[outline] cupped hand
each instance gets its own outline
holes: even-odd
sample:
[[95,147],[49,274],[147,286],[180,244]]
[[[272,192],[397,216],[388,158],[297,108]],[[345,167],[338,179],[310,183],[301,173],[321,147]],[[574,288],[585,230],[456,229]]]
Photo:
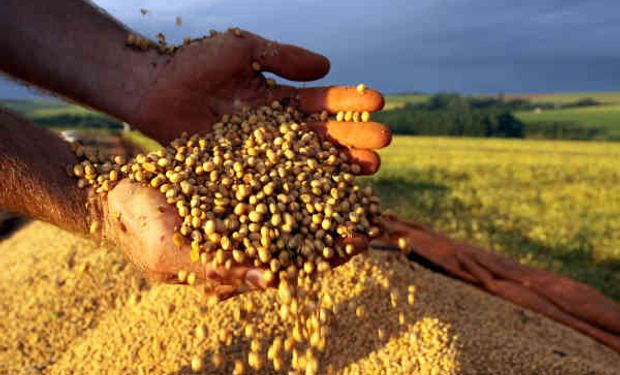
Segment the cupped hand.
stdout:
[[266,288],[269,284],[263,279],[262,270],[244,266],[236,266],[229,270],[222,267],[213,267],[211,261],[204,264],[190,261],[190,244],[183,239],[180,243],[172,239],[182,222],[174,207],[168,204],[163,194],[155,189],[127,180],[121,180],[107,195],[103,202],[105,215],[104,236],[123,250],[134,265],[153,280],[171,283],[179,283],[179,271],[183,271],[187,274],[192,273],[196,276],[195,285],[202,287],[207,293],[226,298],[245,290]]
[[[190,244],[184,240],[180,243],[174,241],[173,237],[181,224],[181,220],[174,208],[166,202],[164,195],[152,188],[125,179],[118,183],[103,199],[105,217],[103,231],[105,238],[123,249],[131,262],[153,280],[171,283],[179,283],[178,272],[184,270],[186,274],[193,273],[196,279],[194,284],[209,295],[216,295],[220,301],[246,291],[263,289],[273,285],[274,281],[266,282],[262,269],[245,265],[236,265],[229,269],[213,266],[212,262],[203,263],[190,261]],[[365,238],[351,238],[344,241],[353,244],[356,253],[366,250],[367,244]],[[333,259],[332,266],[338,266],[347,260],[337,257]]]
[[[382,109],[384,102],[382,95],[370,88],[361,93],[354,87],[322,87],[300,88],[287,85],[271,85],[262,73],[269,72],[291,81],[312,81],[325,76],[329,70],[329,62],[325,57],[298,47],[269,41],[249,32],[242,31],[237,36],[235,32],[225,32],[213,37],[200,39],[182,47],[172,56],[160,56],[159,67],[154,81],[140,100],[131,122],[146,134],[163,143],[167,143],[184,132],[192,133],[209,131],[222,115],[234,113],[245,106],[256,107],[278,100],[307,114],[325,111],[332,115],[342,111],[372,112]],[[189,242],[177,247],[172,238],[181,221],[173,207],[167,204],[163,195],[154,189],[123,180],[107,196],[106,236],[122,248],[135,265],[153,278],[167,282],[178,282],[177,274],[181,270],[195,274],[197,283],[224,299],[245,290],[268,287],[261,269],[238,265],[229,270],[222,267],[213,268],[212,264],[191,263]],[[352,159],[361,166],[361,174],[374,174],[380,166],[380,158],[374,150],[387,146],[392,138],[387,126],[375,122],[350,122],[329,120],[309,123],[308,126],[322,137],[345,149]],[[367,249],[367,239],[362,236],[342,240],[354,245],[355,254]],[[343,264],[349,257],[333,259],[332,266]]]
[[[308,114],[326,111],[332,115],[342,111],[372,112],[382,109],[384,102],[382,95],[376,91],[368,89],[361,93],[354,87],[321,87],[301,88],[285,85],[270,85],[262,73],[269,72],[291,81],[312,81],[327,75],[330,66],[328,59],[323,56],[298,47],[270,41],[246,31],[233,32],[229,31],[207,38],[200,39],[183,46],[171,56],[163,55],[154,81],[140,101],[132,122],[146,134],[163,143],[167,143],[184,131],[190,134],[207,131],[225,114],[232,114],[245,106],[256,107],[278,100]],[[308,124],[325,138],[347,149],[352,159],[362,166],[362,174],[374,174],[380,166],[380,159],[374,150],[388,145],[392,139],[387,126],[374,122],[348,122],[324,121]]]

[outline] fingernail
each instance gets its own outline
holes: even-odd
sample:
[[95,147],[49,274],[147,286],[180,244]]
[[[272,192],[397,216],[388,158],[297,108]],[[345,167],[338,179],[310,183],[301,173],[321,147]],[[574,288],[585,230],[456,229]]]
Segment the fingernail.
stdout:
[[245,275],[245,279],[246,283],[257,288],[263,289],[266,287],[262,271],[258,269],[250,269]]

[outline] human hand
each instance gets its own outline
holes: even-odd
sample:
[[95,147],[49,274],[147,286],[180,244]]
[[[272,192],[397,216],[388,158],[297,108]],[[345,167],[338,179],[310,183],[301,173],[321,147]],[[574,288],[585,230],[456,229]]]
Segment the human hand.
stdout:
[[222,267],[215,268],[210,261],[205,264],[190,261],[190,243],[182,239],[181,243],[173,241],[173,236],[181,224],[181,220],[174,208],[166,202],[165,196],[155,189],[123,179],[103,198],[104,225],[103,232],[106,239],[121,248],[133,264],[150,278],[160,282],[178,283],[179,271],[184,271],[188,275],[192,272],[195,276],[195,285],[202,287],[209,294],[215,294],[224,299],[246,290],[263,289],[268,286],[260,269],[244,266],[236,266],[229,270]]
[[[217,295],[220,301],[246,291],[266,288],[273,285],[275,281],[266,281],[262,269],[245,265],[235,265],[229,270],[223,267],[214,267],[211,261],[204,264],[190,261],[190,242],[175,243],[173,239],[176,230],[181,224],[181,220],[174,208],[167,203],[165,197],[158,191],[149,187],[123,179],[105,196],[101,196],[103,200],[104,224],[103,233],[106,239],[120,247],[134,265],[153,280],[171,283],[179,283],[178,275],[181,270],[195,275],[195,285],[203,289],[206,294]],[[355,253],[365,250],[368,244],[364,238],[345,239],[345,243],[352,243]],[[344,263],[346,259],[334,257],[331,266],[337,266]]]
[[[213,37],[200,39],[182,47],[171,56],[161,55],[158,69],[153,83],[146,91],[131,122],[148,135],[162,142],[168,142],[184,131],[190,134],[207,131],[224,114],[231,114],[246,106],[254,107],[271,103],[275,99],[291,105],[307,114],[320,112],[324,110],[331,114],[341,111],[377,111],[383,107],[384,100],[380,93],[367,89],[362,95],[353,87],[326,87],[300,88],[284,85],[271,86],[261,72],[270,72],[287,79],[297,81],[309,81],[318,79],[326,75],[329,69],[329,61],[324,56],[293,46],[269,41],[249,32],[241,31],[239,37],[233,32],[225,32]],[[353,160],[360,164],[363,174],[371,174],[377,171],[380,164],[379,157],[373,150],[387,146],[391,140],[390,132],[384,125],[372,122],[362,123],[326,121],[309,124],[322,136],[347,149]]]
[[[181,48],[158,74],[158,78],[141,101],[134,124],[143,124],[142,131],[165,143],[185,131],[191,133],[208,131],[223,114],[233,113],[245,106],[257,107],[277,100],[293,106],[307,114],[325,111],[332,114],[342,111],[374,111],[383,108],[383,96],[372,89],[360,94],[354,87],[333,87],[299,88],[283,85],[270,85],[262,74],[251,67],[253,62],[259,62],[261,70],[272,72],[288,79],[304,81],[321,78],[329,69],[329,61],[324,57],[297,47],[270,42],[251,33],[243,32],[240,37],[229,31],[216,37],[193,42]],[[107,204],[112,215],[120,215],[120,220],[110,220],[110,236],[139,268],[156,279],[175,282],[178,270],[195,273],[198,284],[204,284],[221,296],[232,296],[242,289],[267,287],[260,270],[251,267],[239,266],[229,270],[191,262],[189,258],[189,243],[179,247],[173,243],[172,236],[180,225],[180,219],[173,208],[168,205],[162,195],[152,189],[123,181],[110,192]],[[327,121],[319,121],[307,124],[321,136],[346,149],[349,154],[361,167],[361,174],[372,174],[379,168],[379,156],[372,150],[387,146],[391,140],[390,132],[384,125],[371,122],[362,123]],[[367,238],[359,236],[342,240],[353,244],[354,252],[345,258],[335,258],[331,265],[336,266],[343,263],[351,256],[367,248]]]

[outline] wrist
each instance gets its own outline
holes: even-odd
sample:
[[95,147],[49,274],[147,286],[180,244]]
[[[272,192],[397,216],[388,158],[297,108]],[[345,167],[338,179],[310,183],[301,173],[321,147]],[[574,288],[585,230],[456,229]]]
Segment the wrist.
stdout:
[[136,121],[135,114],[139,101],[149,89],[162,66],[169,57],[151,49],[144,51],[127,45],[129,30],[86,1],[64,0],[49,1],[45,0],[9,0],[0,3],[0,48],[3,53],[0,63],[0,70],[24,81],[111,115],[119,119],[132,123]]
[[0,206],[20,214],[52,223],[70,231],[88,233],[88,192],[78,188],[75,180],[67,172],[77,161],[68,144],[52,133],[36,126],[23,118],[0,109],[0,169]]
[[153,50],[142,51],[129,47],[124,47],[122,61],[123,66],[119,69],[123,71],[119,78],[123,89],[121,93],[117,92],[106,93],[103,95],[111,100],[110,107],[101,109],[115,117],[139,128],[143,127],[143,116],[141,113],[141,104],[153,87],[165,66],[169,63],[171,56],[160,54]]

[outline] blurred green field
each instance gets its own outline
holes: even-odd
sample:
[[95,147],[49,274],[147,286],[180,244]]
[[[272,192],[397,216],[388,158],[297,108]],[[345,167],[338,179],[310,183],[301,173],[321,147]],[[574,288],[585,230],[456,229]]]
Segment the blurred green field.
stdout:
[[[526,123],[552,122],[578,123],[590,127],[596,127],[606,130],[610,139],[616,140],[620,140],[620,104],[609,104],[605,105],[576,108],[552,110],[545,110],[541,112],[529,111],[524,111],[516,112],[517,117]],[[618,96],[620,101],[620,93]]]
[[45,108],[36,108],[29,110],[28,116],[35,118],[42,118],[54,116],[65,115],[81,115],[90,114],[95,115],[98,113],[79,106],[69,105],[66,106],[53,107]]
[[[152,150],[161,146],[158,143],[146,137],[138,131],[134,130],[123,130],[108,127],[111,120],[102,114],[98,112],[76,105],[53,99],[43,99],[39,100],[4,100],[0,101],[1,105],[22,115],[40,124],[46,121],[57,119],[50,128],[58,132],[70,130],[73,136],[78,136],[78,138],[92,142],[99,140],[105,141],[113,135],[122,137],[132,145],[145,150]],[[63,119],[71,120],[72,123],[63,124]],[[78,125],[76,128],[76,117],[78,120]],[[108,122],[102,122],[101,119],[108,120]],[[48,125],[42,124],[46,128]],[[84,121],[79,122],[80,118]],[[94,124],[99,126],[90,126]]]
[[401,95],[389,95],[385,97],[385,105],[384,110],[389,110],[401,107],[408,103],[420,103],[424,102],[428,99],[430,95],[424,94],[403,94]]
[[[518,119],[531,126],[547,126],[552,123],[581,125],[590,128],[601,129],[604,134],[599,138],[610,140],[620,140],[620,92],[578,92],[574,93],[506,95],[506,99],[526,99],[534,103],[548,103],[563,105],[576,102],[582,99],[591,98],[601,103],[602,105],[560,109],[546,109],[540,112],[532,111],[519,111],[515,113]],[[431,96],[424,94],[404,94],[400,95],[386,95],[385,111],[401,107],[407,103],[423,103]]]
[[[539,102],[563,104],[572,103],[584,98],[591,98],[605,104],[620,104],[620,92],[574,92],[572,93],[533,94],[511,94],[505,95],[505,99],[515,99],[519,98],[529,100],[533,102]],[[407,103],[417,103],[425,101],[432,95],[420,93],[413,93],[411,94],[403,94],[387,95],[385,109],[387,110],[399,107]]]
[[22,114],[27,115],[32,111],[38,109],[66,108],[70,105],[66,103],[59,100],[51,99],[18,100],[4,99],[5,100],[0,100],[0,104],[5,107],[9,109]]
[[105,117],[104,115],[96,111],[83,107],[79,105],[70,103],[57,99],[37,99],[33,100],[0,100],[0,105],[1,105],[26,117],[32,119],[42,119],[56,116],[69,115],[88,115],[101,117]]
[[47,116],[67,114],[75,114],[96,113],[85,108],[55,99],[36,99],[32,100],[4,100],[0,101],[0,105],[25,116],[32,119]]
[[620,103],[620,92],[577,92],[573,93],[563,93],[541,94],[506,95],[509,98],[524,98],[536,102],[547,102],[563,104],[575,102],[583,98],[591,98],[603,103],[608,104]]
[[620,162],[620,143],[482,139],[395,136],[392,146],[381,151],[382,167],[378,174],[366,180],[379,192],[386,207],[392,208],[397,214],[419,221],[459,239],[474,243],[514,258],[523,263],[548,269],[588,283],[620,301]]

